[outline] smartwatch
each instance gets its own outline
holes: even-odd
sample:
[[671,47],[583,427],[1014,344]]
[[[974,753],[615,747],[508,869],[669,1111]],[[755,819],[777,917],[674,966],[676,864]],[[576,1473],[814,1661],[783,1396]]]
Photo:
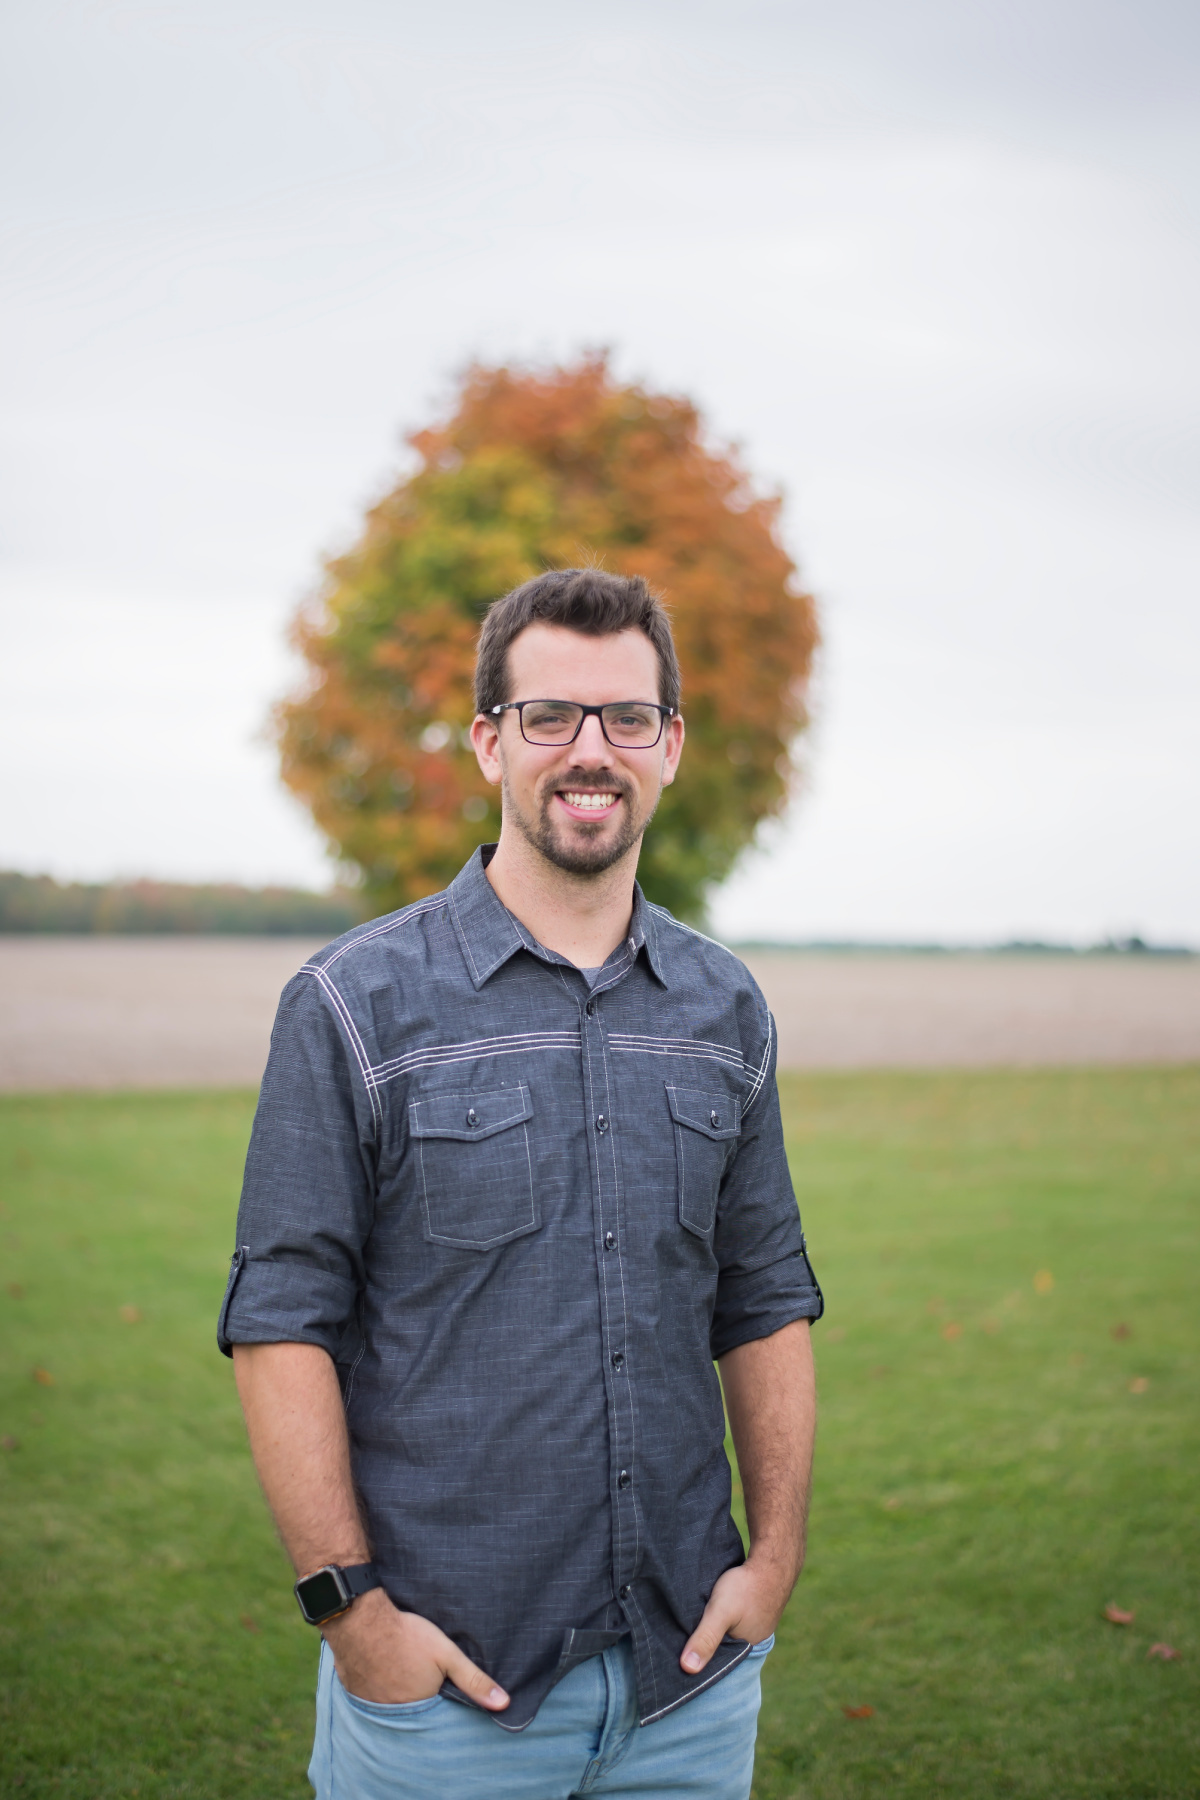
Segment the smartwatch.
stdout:
[[347,1611],[355,1599],[382,1584],[373,1561],[347,1567],[327,1565],[295,1583],[294,1590],[301,1612],[306,1622],[312,1625],[319,1625]]

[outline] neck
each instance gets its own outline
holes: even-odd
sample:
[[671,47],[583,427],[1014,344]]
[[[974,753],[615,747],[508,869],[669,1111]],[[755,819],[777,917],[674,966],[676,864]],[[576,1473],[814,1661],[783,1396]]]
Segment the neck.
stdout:
[[633,892],[640,842],[610,868],[596,875],[578,875],[562,870],[548,860],[516,830],[502,826],[500,841],[485,874],[499,898],[539,943],[584,969],[600,966],[626,935],[632,914]]

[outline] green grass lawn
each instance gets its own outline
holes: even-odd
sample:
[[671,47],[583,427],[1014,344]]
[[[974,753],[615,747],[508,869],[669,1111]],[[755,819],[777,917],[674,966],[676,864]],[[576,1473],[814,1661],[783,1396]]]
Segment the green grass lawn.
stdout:
[[[788,1077],[783,1096],[793,1170],[829,1312],[816,1334],[823,1406],[809,1564],[767,1668],[756,1800],[838,1800],[842,1796],[1193,1796],[1200,1792],[1199,1307],[1200,1071],[1136,1071]],[[212,1344],[252,1103],[247,1095],[11,1098],[0,1108],[0,1795],[303,1800],[315,1653],[257,1494],[226,1362]],[[1127,1628],[1103,1620],[1109,1601],[1136,1614]],[[1149,1658],[1152,1643],[1174,1645],[1178,1660]]]

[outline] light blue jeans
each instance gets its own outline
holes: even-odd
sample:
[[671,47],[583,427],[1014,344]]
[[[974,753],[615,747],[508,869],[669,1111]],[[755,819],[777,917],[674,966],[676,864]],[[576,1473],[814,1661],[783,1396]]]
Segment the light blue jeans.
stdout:
[[775,1640],[769,1637],[713,1686],[646,1727],[638,1725],[632,1653],[626,1641],[576,1667],[553,1688],[532,1722],[521,1733],[503,1733],[484,1713],[440,1697],[395,1706],[368,1702],[349,1694],[339,1681],[328,1646],[322,1645],[318,1684],[316,1738],[308,1775],[319,1800],[570,1800],[573,1795],[628,1800],[748,1800],[752,1780],[762,1665]]

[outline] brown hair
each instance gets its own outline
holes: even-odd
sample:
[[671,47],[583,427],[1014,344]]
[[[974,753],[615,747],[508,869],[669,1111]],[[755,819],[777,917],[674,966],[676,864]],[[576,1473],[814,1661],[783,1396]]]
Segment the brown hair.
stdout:
[[642,576],[622,577],[599,569],[569,569],[548,572],[522,584],[490,605],[479,636],[475,673],[475,700],[478,713],[507,701],[507,654],[510,645],[525,628],[534,623],[556,624],[597,638],[633,628],[642,630],[658,652],[660,703],[676,709],[680,701],[681,678],[668,613]]

